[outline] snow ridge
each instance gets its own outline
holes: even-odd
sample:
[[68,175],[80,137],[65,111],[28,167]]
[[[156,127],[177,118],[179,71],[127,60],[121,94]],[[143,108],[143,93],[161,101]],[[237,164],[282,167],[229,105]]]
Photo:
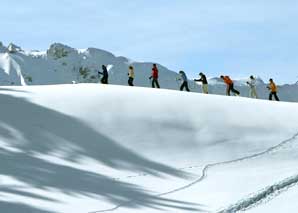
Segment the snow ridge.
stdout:
[[295,135],[290,138],[283,141],[277,145],[270,148],[262,152],[247,156],[233,160],[215,163],[206,165],[202,171],[202,176],[193,182],[183,187],[164,193],[157,195],[159,196],[163,196],[177,192],[188,188],[202,181],[207,178],[208,172],[210,169],[215,167],[229,164],[236,163],[247,160],[249,160],[262,156],[266,154],[270,154],[272,152],[277,150],[286,144],[293,141],[294,140],[298,137],[298,131]]
[[[291,137],[281,142],[275,146],[271,147],[264,151],[259,153],[232,160],[220,162],[216,163],[208,164],[204,167],[202,171],[202,175],[199,178],[188,184],[179,188],[174,189],[170,191],[154,195],[156,196],[154,197],[160,197],[175,193],[184,190],[193,186],[201,182],[207,178],[209,170],[215,167],[226,165],[256,158],[264,155],[269,154],[280,149],[281,148],[285,145],[294,141],[298,136],[298,132]],[[298,183],[298,175],[282,182],[279,184],[274,185],[263,191],[265,192],[257,194],[256,197],[259,198],[263,196],[261,195],[265,195],[262,199],[272,194],[275,192],[280,191],[285,188],[297,183]],[[109,209],[90,212],[87,213],[111,212],[123,207],[128,204],[135,202],[137,202],[137,200],[131,200],[126,202]],[[250,206],[257,202],[252,202],[254,201],[260,201],[261,199],[250,199],[250,202],[251,201],[249,206]],[[241,206],[248,202],[246,200],[239,203],[240,204],[235,204],[235,206]],[[234,211],[223,210],[218,213],[223,213],[234,212]],[[192,168],[199,167],[197,166],[193,166]],[[239,209],[240,210],[244,208]]]
[[241,211],[247,210],[256,206],[266,199],[272,199],[277,196],[283,192],[287,191],[290,188],[298,184],[298,175],[297,175],[290,177],[276,184],[269,186],[253,195],[241,200],[235,204],[234,204],[229,207],[218,212],[219,213],[227,213]]
[[[177,71],[168,69],[157,62],[138,62],[122,56],[117,56],[107,51],[94,48],[78,49],[59,43],[54,43],[45,51],[31,50],[33,51],[25,51],[16,45],[10,44],[7,48],[0,43],[0,86],[21,85],[49,85],[79,83],[97,83],[101,81],[98,72],[103,64],[112,66],[109,72],[109,83],[116,85],[127,85],[128,76],[127,75],[129,65],[134,66],[136,75],[134,82],[135,86],[147,87],[151,87],[151,83],[148,78],[151,76],[152,63],[157,63],[160,73],[159,82],[162,88],[168,89],[179,90],[181,83],[176,81],[178,75]],[[298,102],[298,84],[279,85],[279,95],[282,101]],[[225,95],[226,87],[223,81],[218,77],[209,79],[209,90],[210,94],[216,94]],[[244,78],[242,79],[233,79],[236,87],[240,92],[242,97],[249,97],[249,88],[246,83],[248,79]],[[261,99],[268,99],[267,81],[264,82],[260,77],[257,77],[257,83],[258,97]],[[192,92],[201,92],[200,86],[201,85],[189,78],[189,86]],[[189,74],[188,70],[184,71]]]

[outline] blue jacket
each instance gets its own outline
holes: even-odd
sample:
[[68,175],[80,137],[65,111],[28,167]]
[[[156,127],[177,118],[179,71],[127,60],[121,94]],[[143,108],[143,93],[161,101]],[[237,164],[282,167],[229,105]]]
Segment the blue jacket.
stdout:
[[180,74],[182,80],[184,81],[188,81],[187,77],[185,73],[186,72],[182,72],[178,73]]

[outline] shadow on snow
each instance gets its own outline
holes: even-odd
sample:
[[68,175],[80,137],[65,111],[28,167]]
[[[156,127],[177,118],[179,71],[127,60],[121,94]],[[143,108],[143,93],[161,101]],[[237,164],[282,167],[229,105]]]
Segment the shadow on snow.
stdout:
[[[87,156],[115,169],[122,169],[138,172],[144,172],[156,176],[169,175],[183,178],[187,177],[187,174],[165,165],[149,160],[131,151],[92,129],[81,121],[75,118],[30,102],[23,98],[18,98],[8,95],[0,94],[1,107],[0,114],[0,136],[2,141],[8,140],[13,148],[21,149],[22,152],[9,151],[9,149],[0,149],[0,159],[1,175],[10,176],[20,181],[31,185],[36,188],[46,190],[50,188],[58,190],[66,194],[77,195],[79,194],[92,197],[101,196],[108,200],[116,205],[133,200],[137,200],[137,202],[132,202],[126,207],[137,208],[144,206],[155,208],[171,207],[188,210],[194,210],[196,205],[172,200],[155,197],[148,192],[134,185],[123,182],[116,181],[109,177],[95,173],[57,164],[37,158],[33,153],[48,154],[54,151],[61,150],[66,150],[67,154],[65,160],[76,162],[83,156]],[[0,201],[0,209],[6,212],[30,212],[47,213],[46,211],[35,209],[33,207]],[[54,202],[59,202],[59,201],[16,189],[1,187],[0,192],[8,194]]]

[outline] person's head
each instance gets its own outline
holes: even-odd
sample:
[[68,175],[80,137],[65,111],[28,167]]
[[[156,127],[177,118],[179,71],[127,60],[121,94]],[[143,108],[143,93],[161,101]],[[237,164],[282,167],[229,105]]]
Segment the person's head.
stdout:
[[180,70],[179,73],[182,74],[185,72],[182,70]]
[[133,66],[129,66],[129,69],[132,70],[134,69]]
[[250,79],[254,80],[255,79],[253,75],[252,76],[251,74]]
[[272,83],[273,81],[272,77],[271,79],[270,77],[269,82]]
[[198,74],[201,76],[203,76],[203,73],[201,72]]
[[105,69],[107,67],[104,65],[102,65],[102,69]]
[[224,76],[222,75],[219,77],[222,79],[224,79]]

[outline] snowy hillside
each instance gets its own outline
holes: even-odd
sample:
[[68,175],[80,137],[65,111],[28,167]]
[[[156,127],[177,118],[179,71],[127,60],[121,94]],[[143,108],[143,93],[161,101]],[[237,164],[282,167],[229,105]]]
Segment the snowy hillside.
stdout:
[[143,88],[93,84],[17,87],[0,87],[1,108],[0,113],[0,147],[1,169],[0,208],[3,213],[70,213],[108,212],[131,213],[146,212],[150,213],[165,212],[235,212],[239,210],[250,212],[295,212],[297,205],[295,201],[298,190],[298,173],[297,169],[298,157],[298,108],[296,103],[281,103],[235,97],[229,97]]
[[[80,83],[94,83],[99,82],[97,71],[101,70],[101,66],[104,64],[112,68],[109,69],[110,76],[109,80],[111,84],[127,85],[127,75],[129,65],[134,65],[136,74],[135,84],[138,86],[148,87],[151,85],[149,79],[151,73],[152,63],[142,63],[134,62],[124,57],[117,57],[106,51],[93,48],[89,48],[85,50],[78,50],[62,44],[55,43],[45,52],[32,51],[26,52],[15,45],[10,45],[10,49],[2,46],[0,50],[0,85],[38,85],[61,84],[69,84],[74,81]],[[178,74],[160,65],[159,64],[160,78],[160,83],[163,88],[172,89],[177,89],[178,87],[176,80]],[[193,82],[192,87],[198,90],[199,87]]]
[[[127,85],[127,74],[129,65],[134,65],[136,77],[135,80],[135,86],[150,87],[151,84],[148,78],[151,74],[152,63],[146,63],[136,62],[121,56],[118,57],[106,51],[94,48],[90,48],[82,50],[78,50],[62,44],[56,43],[50,46],[48,50],[43,52],[35,51],[25,51],[16,45],[11,44],[6,47],[0,42],[0,85],[4,86],[13,85],[42,85],[65,84],[71,84],[72,82],[83,83],[95,83],[99,82],[97,71],[101,69],[101,64],[109,65],[109,69],[110,76],[109,83],[117,85]],[[161,65],[158,65],[160,72],[160,84],[162,88],[178,90],[181,83],[176,81],[178,76],[177,72],[172,71]],[[284,85],[280,87],[280,97],[282,101],[298,102],[298,85]],[[222,81],[217,78],[210,79],[210,92],[214,94],[225,94],[225,86]],[[258,90],[260,98],[264,99],[268,99],[268,90],[265,88],[267,83],[259,79],[258,84]],[[249,93],[246,83],[246,79],[236,81],[236,88],[241,91],[241,95],[247,97]],[[194,92],[201,92],[200,86],[190,79],[190,89]]]
[[[290,85],[288,84],[284,84],[286,85],[282,85],[278,86],[278,94],[282,101],[294,102],[298,102],[298,84],[294,84]],[[225,95],[226,89],[226,85],[218,78],[213,78],[209,80],[209,89],[212,94],[214,94]],[[267,88],[268,82],[267,83],[262,80],[263,79],[258,78],[257,81],[257,90],[259,99],[263,99],[267,100],[268,99],[268,95],[269,93]],[[249,89],[246,83],[248,79],[243,79],[239,80],[234,80],[235,84],[235,88],[240,91],[242,97],[249,97]]]

